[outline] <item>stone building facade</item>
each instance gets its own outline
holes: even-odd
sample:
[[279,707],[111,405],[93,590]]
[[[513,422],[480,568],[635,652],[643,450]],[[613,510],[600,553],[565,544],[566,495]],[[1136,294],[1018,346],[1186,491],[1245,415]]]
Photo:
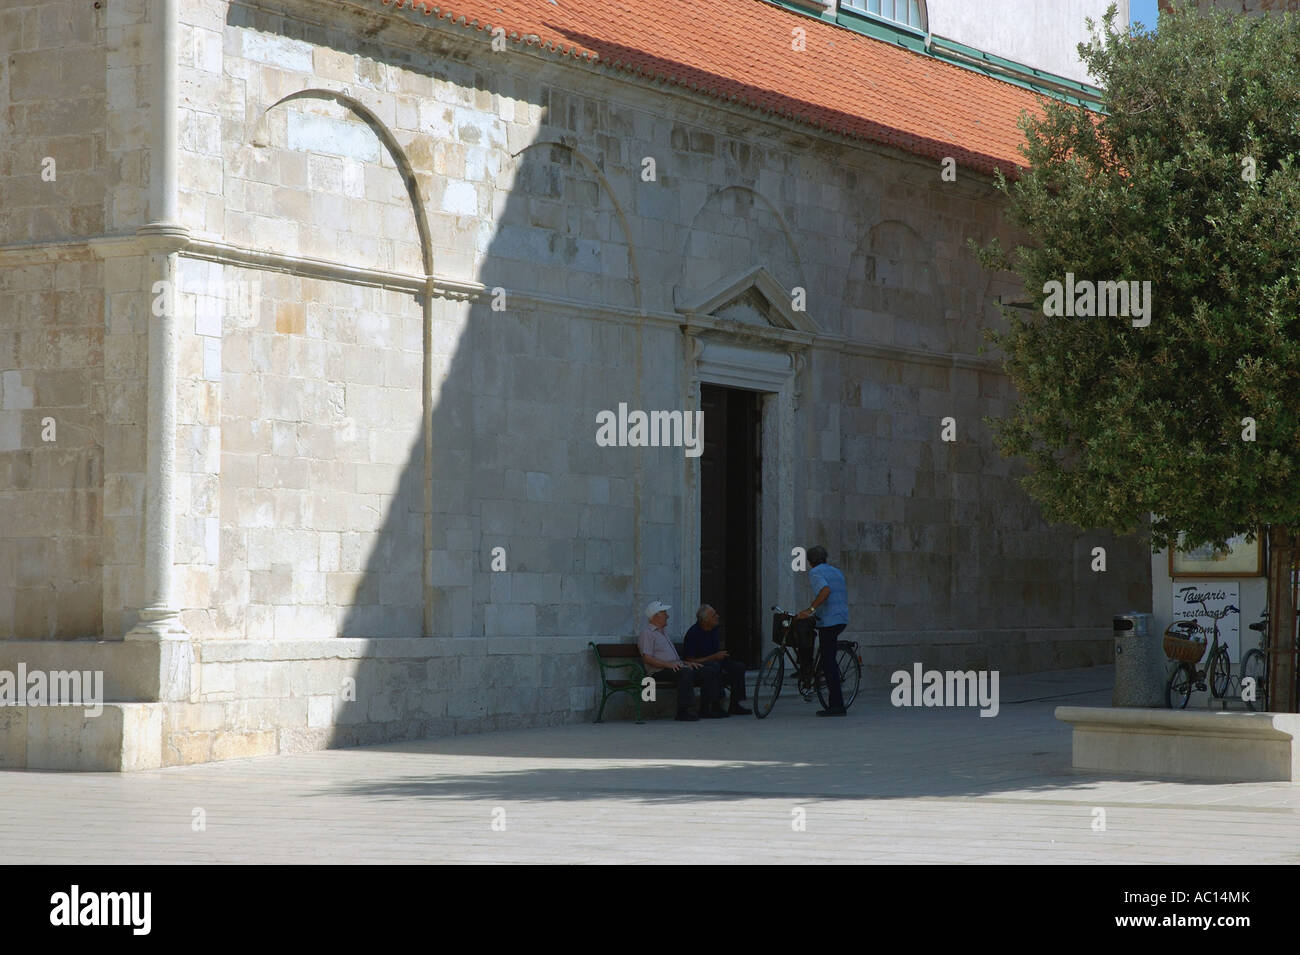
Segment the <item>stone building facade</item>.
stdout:
[[[791,570],[792,548],[823,542],[850,579],[852,626],[872,689],[911,663],[1020,672],[1106,662],[1110,612],[1150,600],[1149,560],[1138,543],[1046,526],[992,445],[984,418],[1006,412],[1013,395],[979,337],[1015,284],[982,272],[965,243],[1006,234],[989,172],[1009,167],[1016,115],[1035,102],[1030,91],[761,0],[726,0],[709,8],[757,36],[766,29],[885,71],[938,77],[929,97],[849,107],[795,90],[845,126],[775,104],[762,111],[733,90],[763,82],[694,68],[665,83],[701,33],[690,23],[653,32],[590,1],[538,14],[530,3],[491,4],[517,24],[358,0],[105,0],[101,5],[56,1],[0,8],[0,398],[0,670],[103,670],[108,705],[95,720],[70,707],[0,707],[0,767],[129,769],[591,718],[598,682],[587,641],[631,637],[647,599],[666,599],[684,629],[715,552],[750,576],[735,640],[761,646],[762,607],[806,601],[806,580]],[[731,454],[598,444],[597,414],[620,408],[689,412],[730,399]],[[737,461],[742,443],[753,469],[710,485],[707,461]],[[743,488],[746,503],[718,543],[719,508]],[[918,110],[955,138],[900,130]],[[577,8],[590,8],[590,29],[554,27]],[[655,5],[685,21],[691,5],[665,0]],[[1108,572],[1090,569],[1093,547],[1107,547]],[[528,25],[568,36],[570,55]],[[723,29],[717,58],[741,42]],[[894,109],[899,127],[871,118]]]

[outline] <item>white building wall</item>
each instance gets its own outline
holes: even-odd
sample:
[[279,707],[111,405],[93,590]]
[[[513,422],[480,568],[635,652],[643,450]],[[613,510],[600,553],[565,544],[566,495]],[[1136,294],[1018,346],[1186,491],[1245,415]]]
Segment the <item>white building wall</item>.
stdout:
[[[1093,82],[1077,55],[1077,45],[1087,39],[1086,18],[1100,22],[1112,0],[932,0],[928,5],[930,31],[938,36],[954,40],[1032,67],[1084,82]],[[1119,22],[1127,25],[1130,15],[1130,0],[1117,0]]]
[[[1159,637],[1174,620],[1174,595],[1176,588],[1192,584],[1210,587],[1217,585],[1235,585],[1238,589],[1240,616],[1238,621],[1239,633],[1224,641],[1228,646],[1233,675],[1240,675],[1240,665],[1245,652],[1260,645],[1260,635],[1249,629],[1249,625],[1258,621],[1267,606],[1267,576],[1250,576],[1206,579],[1170,576],[1168,549],[1162,549],[1153,553],[1151,559],[1153,634]],[[1207,703],[1207,693],[1193,693],[1189,708]]]

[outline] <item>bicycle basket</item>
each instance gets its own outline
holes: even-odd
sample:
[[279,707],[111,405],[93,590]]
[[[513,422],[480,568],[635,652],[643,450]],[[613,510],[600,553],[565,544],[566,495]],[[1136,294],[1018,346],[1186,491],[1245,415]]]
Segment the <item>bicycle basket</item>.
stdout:
[[1207,643],[1203,640],[1188,639],[1166,632],[1163,638],[1163,648],[1167,658],[1179,662],[1191,664],[1197,663],[1205,653]]
[[815,624],[812,618],[807,618],[800,620],[790,615],[774,614],[773,618],[772,641],[778,645],[796,647],[802,642],[810,644]]

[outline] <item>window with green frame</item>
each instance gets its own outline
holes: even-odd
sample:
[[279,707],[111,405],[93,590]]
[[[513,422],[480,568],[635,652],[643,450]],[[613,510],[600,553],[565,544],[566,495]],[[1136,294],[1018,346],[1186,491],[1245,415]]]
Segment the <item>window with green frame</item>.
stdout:
[[917,30],[926,31],[924,16],[925,12],[923,0],[842,0],[842,6],[856,11],[863,12],[912,27]]

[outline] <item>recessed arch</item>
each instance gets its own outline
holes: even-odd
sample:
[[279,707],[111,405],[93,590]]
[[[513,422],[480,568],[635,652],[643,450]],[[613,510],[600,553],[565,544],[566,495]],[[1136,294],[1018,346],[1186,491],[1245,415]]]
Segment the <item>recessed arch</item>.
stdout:
[[[511,154],[510,161],[514,165],[511,193],[507,203],[515,202],[524,198],[518,180],[518,173],[522,166],[526,154],[539,149],[558,149],[575,158],[595,181],[599,192],[608,197],[612,212],[622,234],[627,257],[628,281],[631,287],[633,307],[639,312],[643,310],[641,280],[638,260],[627,215],[610,182],[599,165],[591,157],[571,143],[552,139],[539,139]],[[507,224],[503,216],[498,226]]]
[[951,347],[951,329],[948,323],[947,305],[933,246],[912,225],[897,219],[887,219],[876,222],[866,229],[851,258],[844,298],[844,333],[853,338],[915,348],[944,351]]
[[[220,470],[220,493],[243,507],[221,512],[221,529],[239,542],[220,551],[218,605],[229,627],[251,636],[269,626],[277,638],[418,637],[425,632],[432,484],[430,469],[433,396],[429,347],[433,296],[412,288],[411,277],[427,282],[433,270],[433,250],[425,203],[411,157],[376,113],[344,91],[308,87],[291,92],[252,114],[245,142],[234,152],[226,188],[227,241],[335,266],[370,267],[399,280],[408,293],[396,295],[369,282],[279,263],[246,262],[257,284],[255,321],[239,328],[224,325],[220,355],[222,382],[222,452],[239,456],[240,466]],[[316,551],[320,562],[296,557]]]
[[269,117],[273,110],[292,101],[306,99],[318,99],[332,102],[352,112],[368,126],[391,157],[407,192],[419,237],[421,265],[426,276],[433,272],[433,256],[430,232],[426,213],[413,167],[405,151],[383,121],[371,110],[351,95],[339,91],[320,88],[308,88],[288,94],[266,108],[258,119],[250,140],[252,147],[263,148],[269,144]]
[[930,243],[911,225],[899,219],[879,220],[869,228],[859,246],[859,251],[865,253],[872,266],[872,281],[938,298],[942,290],[935,271],[935,255]]
[[[749,272],[761,267],[785,288],[807,287],[798,248],[789,225],[776,207],[766,196],[749,186],[729,185],[715,190],[694,214],[678,255],[682,264],[678,282],[673,291],[673,306],[678,308],[728,277]],[[750,222],[753,228],[745,228],[742,235],[725,235],[719,230],[724,222],[739,222],[748,215],[749,207],[728,210],[723,208],[729,199],[740,204],[758,205],[772,221],[769,229]],[[728,247],[711,256],[703,255],[706,246],[717,246],[725,240]]]

